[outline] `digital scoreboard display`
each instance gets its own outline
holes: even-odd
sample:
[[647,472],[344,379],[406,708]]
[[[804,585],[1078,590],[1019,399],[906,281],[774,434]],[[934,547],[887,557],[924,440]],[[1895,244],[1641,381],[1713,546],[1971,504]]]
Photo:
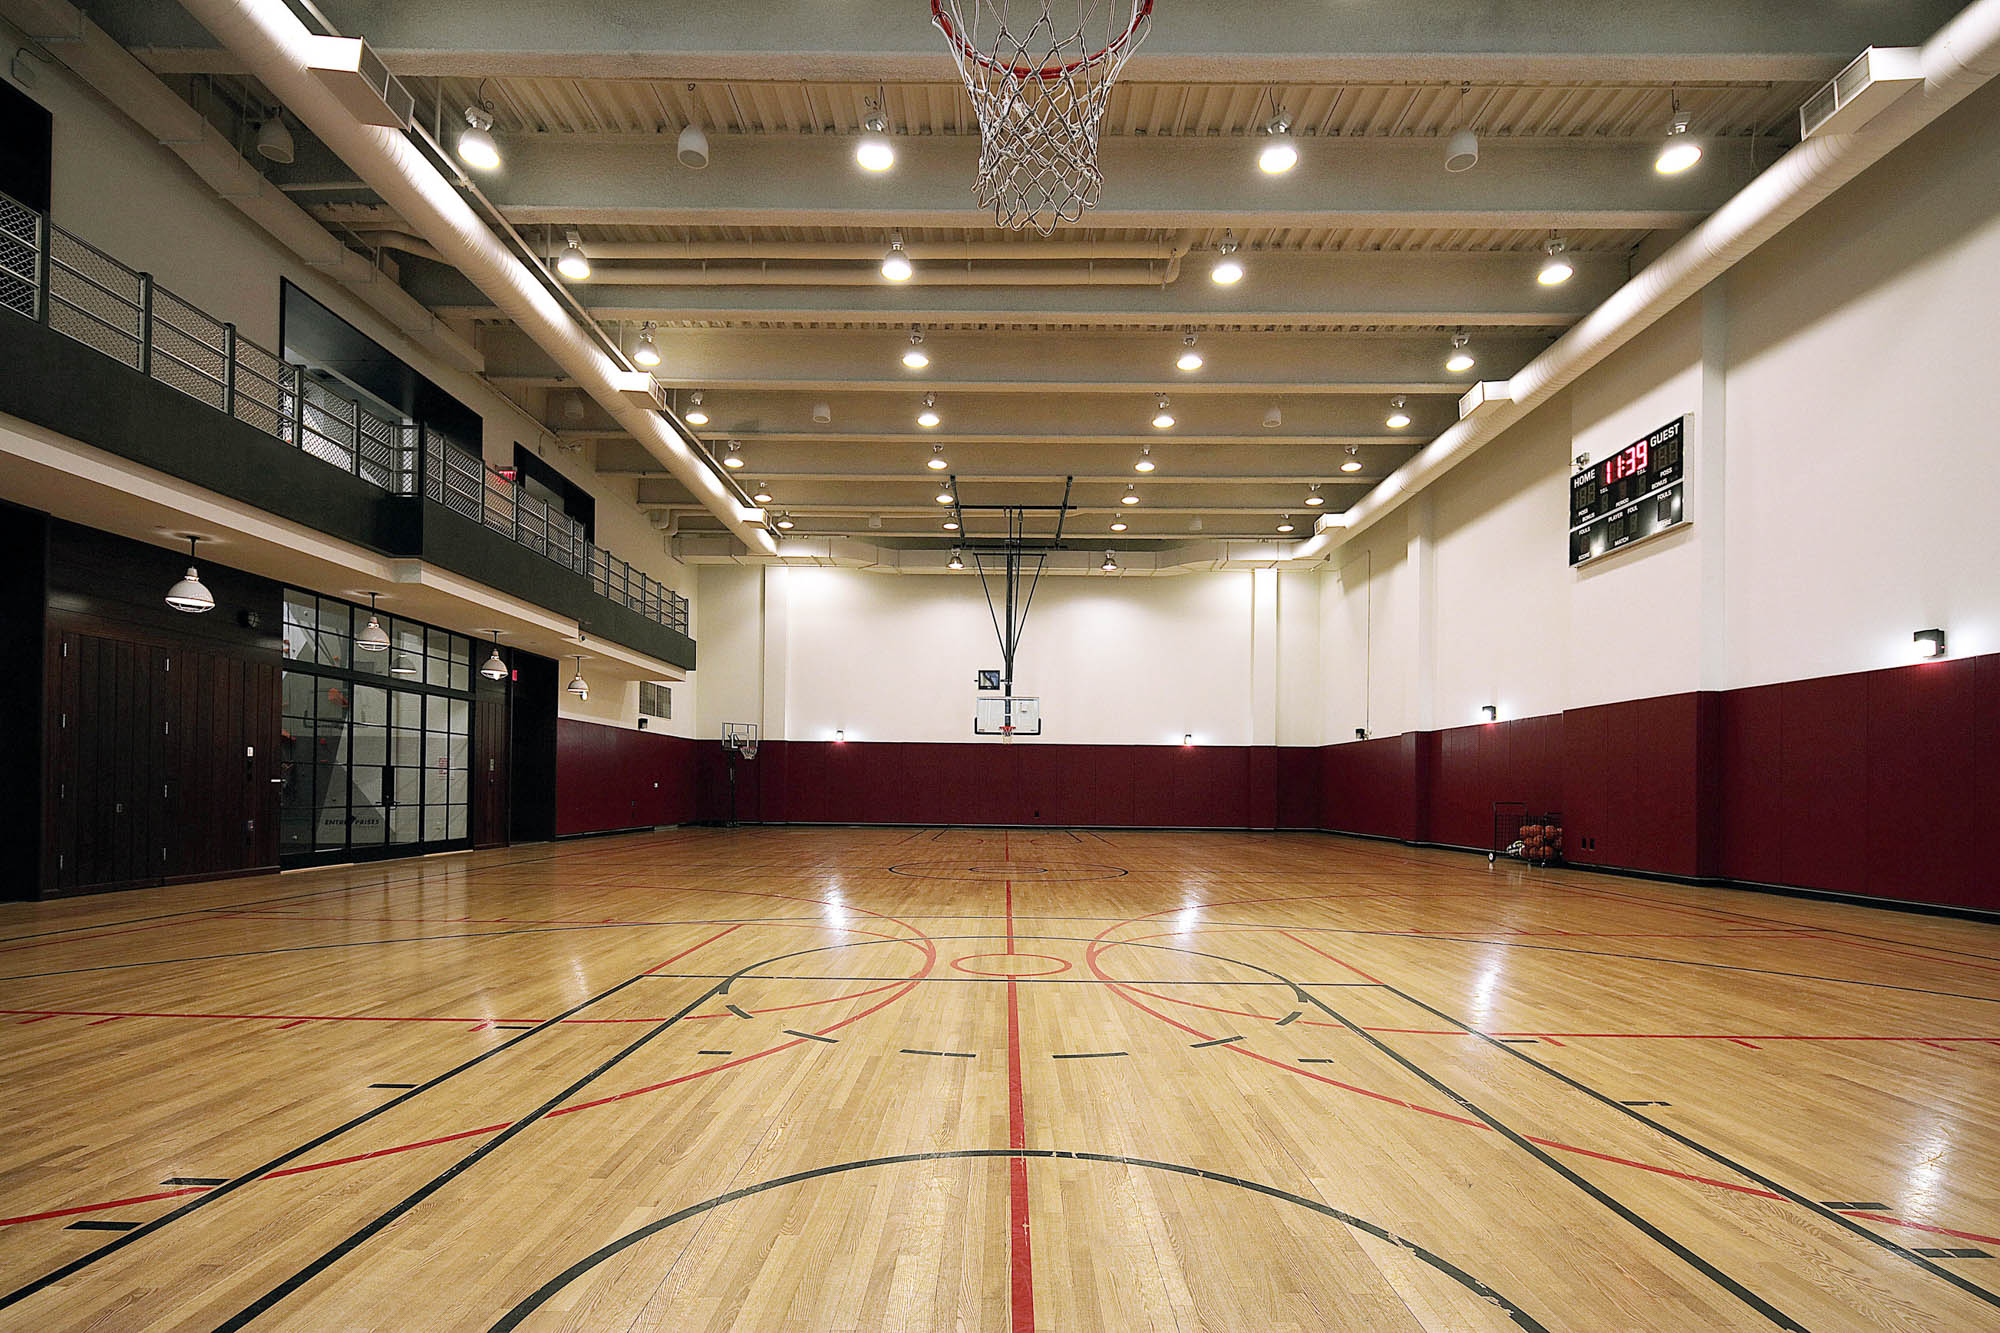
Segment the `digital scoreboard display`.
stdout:
[[1683,496],[1685,417],[1679,418],[1609,457],[1575,473],[1571,481],[1570,564],[1575,566],[1685,522]]

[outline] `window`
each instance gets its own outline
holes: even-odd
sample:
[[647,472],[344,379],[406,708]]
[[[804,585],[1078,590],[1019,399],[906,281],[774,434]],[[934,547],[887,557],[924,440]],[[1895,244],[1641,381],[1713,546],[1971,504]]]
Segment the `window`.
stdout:
[[280,856],[290,864],[417,852],[462,843],[469,835],[471,752],[471,642],[463,636],[377,611],[392,644],[386,651],[356,650],[353,636],[368,624],[369,608],[291,589],[284,596]]
[[672,715],[672,695],[670,686],[652,682],[641,682],[639,688],[639,712],[643,715],[671,720]]

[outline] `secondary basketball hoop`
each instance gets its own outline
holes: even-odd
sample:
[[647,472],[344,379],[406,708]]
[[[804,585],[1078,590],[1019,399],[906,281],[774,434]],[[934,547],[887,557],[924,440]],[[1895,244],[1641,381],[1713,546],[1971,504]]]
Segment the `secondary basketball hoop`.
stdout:
[[1084,210],[1095,206],[1103,179],[1097,163],[1100,126],[1114,82],[1145,36],[1155,0],[1073,0],[1074,17],[1058,17],[1051,11],[1073,9],[1065,0],[932,0],[933,20],[945,36],[970,93],[981,128],[982,150],[974,192],[981,205],[992,208],[998,225],[1019,229],[1031,225],[1046,236],[1060,223],[1077,221]]

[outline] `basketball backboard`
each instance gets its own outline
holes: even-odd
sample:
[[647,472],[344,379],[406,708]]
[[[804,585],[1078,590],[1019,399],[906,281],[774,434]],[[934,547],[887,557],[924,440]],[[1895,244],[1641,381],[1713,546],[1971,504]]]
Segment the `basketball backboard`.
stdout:
[[979,735],[997,735],[1007,739],[1019,736],[1039,736],[1043,730],[1039,696],[982,696],[975,699],[974,734]]

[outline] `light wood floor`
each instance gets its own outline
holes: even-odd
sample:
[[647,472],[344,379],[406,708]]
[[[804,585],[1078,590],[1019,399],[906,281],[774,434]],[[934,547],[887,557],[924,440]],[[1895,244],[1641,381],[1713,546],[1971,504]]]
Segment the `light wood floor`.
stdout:
[[776,829],[684,830],[0,909],[0,1328],[126,1329],[1585,1330],[2000,1329],[2000,928],[1827,903],[1667,886],[1312,835]]

